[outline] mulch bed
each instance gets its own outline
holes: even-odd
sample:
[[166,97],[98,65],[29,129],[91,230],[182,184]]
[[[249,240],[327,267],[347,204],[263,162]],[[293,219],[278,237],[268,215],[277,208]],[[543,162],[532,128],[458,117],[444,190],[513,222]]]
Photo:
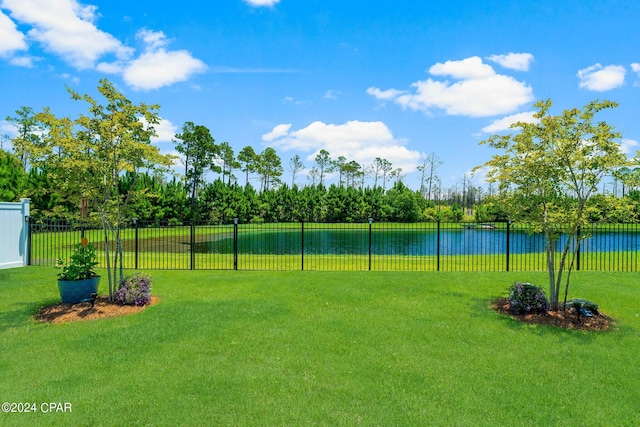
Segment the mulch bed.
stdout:
[[497,311],[511,317],[524,323],[548,325],[574,330],[595,331],[601,331],[608,330],[612,325],[612,319],[601,312],[600,315],[595,315],[592,317],[579,316],[572,310],[567,310],[549,311],[545,314],[530,314],[516,315],[509,312],[509,303],[507,298],[499,298],[493,302],[493,308]]
[[90,320],[133,314],[140,312],[149,306],[158,302],[158,298],[154,296],[151,297],[150,303],[144,306],[125,305],[115,302],[109,302],[107,295],[100,295],[96,300],[93,308],[89,302],[74,304],[57,303],[46,307],[41,307],[34,316],[38,322],[63,323],[68,322]]

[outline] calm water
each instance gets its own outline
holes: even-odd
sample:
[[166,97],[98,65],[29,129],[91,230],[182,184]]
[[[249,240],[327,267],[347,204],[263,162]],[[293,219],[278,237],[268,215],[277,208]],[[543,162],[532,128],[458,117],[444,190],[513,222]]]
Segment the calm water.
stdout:
[[[476,229],[462,229],[458,230],[440,230],[440,255],[499,254],[507,252],[506,230]],[[436,230],[374,230],[371,236],[371,254],[388,255],[437,255],[438,242]],[[304,232],[304,254],[369,254],[369,231],[365,229],[359,230],[336,229],[320,230],[311,229]],[[272,254],[300,254],[302,250],[302,234],[300,230],[291,231],[240,233],[238,240],[238,249],[240,253]],[[640,247],[640,234],[631,232],[599,232],[582,241],[581,252],[639,251]],[[510,253],[540,253],[545,251],[544,235],[533,235],[520,231],[510,231]],[[202,253],[233,253],[233,238],[218,240],[196,244],[196,251]],[[566,242],[566,237],[561,237],[556,244],[556,249],[561,250]]]

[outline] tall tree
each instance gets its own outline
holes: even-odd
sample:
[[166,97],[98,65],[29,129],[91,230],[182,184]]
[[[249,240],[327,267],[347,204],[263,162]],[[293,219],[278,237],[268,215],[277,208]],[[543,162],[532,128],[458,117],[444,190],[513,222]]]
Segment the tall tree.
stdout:
[[342,186],[344,184],[343,180],[345,176],[346,172],[345,168],[347,164],[346,158],[343,156],[339,156],[337,160],[332,160],[331,163],[332,170],[337,170],[339,174],[339,186]]
[[403,181],[406,176],[406,172],[404,174],[402,168],[398,168],[391,170],[391,171],[389,175],[390,178],[395,179],[395,183],[398,183]]
[[289,164],[289,168],[292,174],[292,181],[291,186],[292,188],[296,185],[295,184],[296,177],[298,173],[305,169],[305,166],[302,161],[299,155],[296,154],[295,156],[291,158]]
[[423,160],[423,163],[418,166],[418,169],[421,173],[420,193],[429,200],[432,200],[432,190],[437,176],[436,174],[438,169],[443,163],[441,159],[437,156],[435,152],[433,152]]
[[[566,268],[565,301],[568,293],[570,276],[583,234],[578,232],[587,220],[586,203],[595,191],[603,176],[626,165],[627,161],[616,140],[621,135],[605,122],[594,123],[594,116],[602,110],[617,107],[616,103],[608,101],[593,101],[581,109],[569,109],[556,116],[550,114],[551,100],[536,102],[536,123],[518,122],[511,127],[520,131],[507,135],[495,135],[481,142],[499,150],[501,154],[494,155],[484,166],[489,167],[488,180],[499,182],[499,187],[506,202],[505,207],[511,220],[521,220],[533,225],[535,231],[544,233],[549,285],[550,302],[553,308],[558,308],[563,275]],[[568,237],[559,258],[556,271],[556,243],[561,232]]]
[[195,205],[199,190],[204,183],[204,177],[207,170],[213,163],[215,158],[220,154],[220,147],[217,145],[208,128],[202,125],[196,125],[190,121],[183,124],[182,133],[175,135],[176,150],[184,156],[186,186],[190,195],[191,215],[193,220],[196,212]]
[[308,175],[307,176],[308,180],[310,181],[312,186],[314,186],[319,183],[319,176],[320,174],[318,168],[314,165],[309,171]]
[[332,170],[332,163],[329,152],[323,149],[321,149],[315,158],[315,164],[319,173],[319,183],[324,186],[324,180],[326,173],[330,173]]
[[[77,201],[85,197],[97,211],[104,233],[105,258],[107,265],[110,298],[113,299],[117,284],[123,279],[121,233],[121,228],[129,215],[127,208],[131,193],[120,193],[119,179],[126,171],[136,174],[141,170],[153,171],[165,169],[171,162],[171,157],[161,155],[158,148],[151,144],[151,137],[155,135],[153,125],[159,122],[156,105],[134,104],[114,88],[108,80],[102,79],[97,89],[105,99],[107,104],[102,105],[88,95],[81,95],[69,89],[72,99],[87,102],[89,115],[82,114],[76,119],[58,118],[47,108],[35,118],[41,121],[47,130],[43,146],[37,153],[35,166],[46,166],[54,168],[56,188],[61,195],[66,195]],[[110,250],[110,240],[116,245],[112,261]]]
[[373,186],[375,189],[378,185],[378,181],[380,178],[382,174],[382,159],[378,157],[377,157],[368,169],[368,174],[372,177],[374,181]]
[[17,129],[17,136],[12,139],[12,143],[14,152],[22,162],[24,170],[28,171],[31,160],[35,153],[42,144],[42,125],[37,119],[32,108],[23,106],[15,112],[16,117],[8,117],[5,119]]
[[218,157],[220,164],[222,175],[227,177],[227,184],[230,185],[231,183],[231,179],[234,178],[233,171],[241,166],[240,162],[236,160],[233,149],[228,142],[223,142],[219,147],[219,152]]
[[249,184],[249,174],[256,172],[258,160],[258,155],[254,150],[252,146],[245,146],[238,154],[237,159],[241,165],[241,169],[245,174],[245,185]]
[[386,190],[386,183],[389,176],[393,169],[392,164],[391,162],[386,159],[376,158],[374,162],[379,163],[379,168],[382,174],[383,184],[383,190]]
[[362,172],[360,164],[353,160],[344,165],[342,167],[345,178],[347,188],[348,187],[354,187],[361,184],[361,179],[365,173]]
[[272,147],[267,147],[260,155],[257,170],[258,173],[261,177],[261,191],[267,191],[277,185],[281,182],[280,178],[283,172],[282,164],[280,158]]

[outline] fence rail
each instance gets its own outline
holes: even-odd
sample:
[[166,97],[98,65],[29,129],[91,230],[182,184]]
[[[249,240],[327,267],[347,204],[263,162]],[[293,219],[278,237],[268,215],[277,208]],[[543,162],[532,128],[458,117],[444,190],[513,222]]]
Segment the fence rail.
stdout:
[[[543,235],[531,233],[520,224],[498,223],[382,223],[328,224],[314,223],[228,224],[222,225],[202,223],[162,226],[136,221],[122,231],[123,264],[126,269],[208,269],[245,270],[381,270],[434,271],[543,271],[547,268]],[[640,226],[636,223],[635,224],[596,225],[580,231],[583,237],[575,266],[577,270],[638,271],[640,266]],[[85,236],[101,250],[105,240],[102,230],[85,224],[32,218],[30,222],[30,265],[55,265],[57,258],[68,259],[73,245]],[[559,252],[567,240],[562,235],[555,244]]]

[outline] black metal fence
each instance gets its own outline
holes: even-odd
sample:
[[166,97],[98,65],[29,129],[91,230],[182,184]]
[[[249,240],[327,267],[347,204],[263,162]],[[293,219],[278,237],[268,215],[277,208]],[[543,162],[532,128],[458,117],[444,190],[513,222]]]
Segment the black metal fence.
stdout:
[[[435,271],[545,271],[547,267],[543,235],[533,234],[518,224],[498,223],[378,223],[372,220],[368,223],[336,224],[305,223],[235,224],[222,225],[202,223],[183,225],[160,225],[135,221],[122,231],[123,264],[126,269],[206,269],[249,270],[380,270]],[[581,232],[584,238],[574,266],[579,270],[624,271],[639,271],[640,227],[637,223],[612,225],[595,225]],[[30,219],[30,265],[54,265],[57,259],[68,259],[73,245],[85,236],[103,251],[105,239],[102,230],[87,224],[41,219]],[[555,244],[559,254],[567,239],[562,235]],[[110,242],[110,248],[115,248],[114,242]]]

